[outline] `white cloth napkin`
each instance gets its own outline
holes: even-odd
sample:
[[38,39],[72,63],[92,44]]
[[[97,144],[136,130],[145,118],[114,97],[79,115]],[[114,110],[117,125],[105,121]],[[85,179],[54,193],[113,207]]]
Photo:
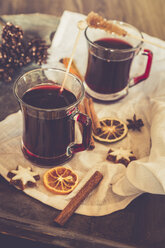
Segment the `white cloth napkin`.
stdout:
[[[138,159],[138,160],[131,162],[121,178],[111,185],[114,193],[124,196],[132,195],[139,192],[139,190],[152,193],[164,194],[163,171],[163,162],[165,162],[165,138],[164,140],[165,132],[163,128],[165,124],[164,105],[165,107],[165,73],[164,69],[165,65],[165,50],[144,42],[143,47],[149,49],[153,52],[153,61],[150,76],[147,80],[132,88],[130,88],[128,96],[116,103],[110,104],[101,104],[95,103],[95,107],[99,118],[106,117],[116,117],[125,120],[132,117],[134,112],[138,118],[142,118],[145,124],[141,132],[136,132],[130,131],[125,139],[119,142],[108,146],[111,147],[121,147],[133,150]],[[65,11],[62,18],[51,48],[51,55],[48,62],[49,66],[61,66],[58,62],[60,58],[70,56],[73,47],[74,41],[78,31],[77,26],[77,22],[86,18],[83,15],[76,13]],[[74,57],[74,58],[80,71],[84,75],[86,69],[87,55],[87,45],[83,32]],[[144,71],[146,60],[140,55],[135,58],[132,68],[132,74],[139,74]],[[161,45],[165,47],[165,42],[159,39],[143,33],[145,39]]]
[[[24,189],[25,193],[39,200],[46,204],[58,209],[63,209],[70,200],[95,171],[98,170],[105,176],[99,185],[85,200],[75,212],[86,215],[97,216],[105,215],[124,208],[135,198],[144,192],[148,192],[156,194],[165,194],[165,133],[164,129],[165,123],[165,73],[164,69],[165,65],[165,50],[146,44],[144,44],[144,47],[152,50],[154,55],[153,63],[150,76],[147,80],[134,87],[130,88],[128,96],[121,100],[112,104],[94,103],[95,108],[99,118],[107,117],[118,118],[124,121],[129,118],[132,118],[134,113],[137,117],[142,119],[144,123],[144,127],[142,127],[141,132],[129,130],[128,135],[122,140],[113,144],[105,145],[95,142],[96,146],[94,150],[81,152],[75,155],[65,166],[72,168],[79,175],[79,183],[73,192],[66,196],[55,195],[49,192],[44,188],[42,180],[43,173],[49,168],[41,168],[33,165],[23,157],[20,147],[20,143],[22,128],[22,123],[21,112],[8,116],[5,120],[0,123],[0,172],[2,176],[8,180],[6,176],[8,171],[15,168],[19,164],[23,166],[30,166],[42,176],[36,188],[32,189]],[[46,67],[64,67],[58,60],[61,58],[70,56],[77,33],[77,22],[86,17],[81,14],[65,11],[62,17],[57,31],[52,43],[50,50],[50,56]],[[111,148],[121,148],[119,147],[132,150],[138,159],[131,162],[127,168],[121,164],[116,164],[106,161],[107,152]],[[86,67],[87,51],[87,45],[83,33],[82,34],[76,50],[75,59],[77,66],[84,76]],[[138,55],[133,68],[133,72],[140,72],[144,67],[144,62]],[[165,46],[165,42],[156,38],[144,34],[145,38]]]

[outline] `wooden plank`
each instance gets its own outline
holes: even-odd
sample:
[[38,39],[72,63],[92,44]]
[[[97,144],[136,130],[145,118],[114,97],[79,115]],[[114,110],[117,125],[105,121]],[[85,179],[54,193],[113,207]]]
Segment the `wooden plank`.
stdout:
[[9,14],[32,13],[42,13],[54,15],[61,16],[64,10],[68,10],[82,13],[87,14],[92,10],[110,19],[115,19],[127,22],[135,26],[140,30],[149,34],[160,38],[165,40],[165,7],[164,0],[98,0],[92,0],[88,1],[84,0],[58,0],[54,1],[50,0],[30,0],[26,1],[18,0],[6,0],[1,2],[0,14]]

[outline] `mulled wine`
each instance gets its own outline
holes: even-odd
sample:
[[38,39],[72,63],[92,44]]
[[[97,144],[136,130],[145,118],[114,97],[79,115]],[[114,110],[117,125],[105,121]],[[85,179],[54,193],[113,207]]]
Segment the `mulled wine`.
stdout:
[[[113,38],[102,38],[93,42],[93,46],[89,46],[88,63],[85,78],[86,83],[90,89],[96,92],[103,94],[112,94],[118,92],[122,90],[128,85],[129,75],[131,65],[134,54],[134,51],[131,51],[132,46],[125,41],[119,39]],[[121,51],[127,51],[122,53]]]
[[[60,87],[56,85],[51,85],[47,84],[43,85],[41,84],[30,89],[25,92],[22,98],[24,105],[22,106],[23,110],[24,117],[23,142],[23,151],[26,156],[31,160],[38,163],[43,164],[47,163],[50,164],[54,161],[54,158],[56,158],[56,164],[60,163],[64,156],[65,156],[68,145],[74,141],[74,121],[70,117],[63,113],[62,109],[76,102],[77,100],[74,94],[68,90],[64,89],[62,93],[60,93]],[[32,106],[32,109],[29,108],[29,105]],[[53,111],[56,109],[58,111]]]

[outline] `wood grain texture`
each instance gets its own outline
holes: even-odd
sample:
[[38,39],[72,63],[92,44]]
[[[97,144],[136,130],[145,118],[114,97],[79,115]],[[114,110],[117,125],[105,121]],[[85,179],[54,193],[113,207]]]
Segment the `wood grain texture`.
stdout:
[[23,0],[7,0],[3,1],[1,0],[0,14],[11,14],[32,13],[36,13],[36,12],[61,16],[64,10],[68,10],[82,13],[87,14],[92,10],[100,14],[109,19],[115,19],[127,22],[135,26],[140,30],[149,34],[165,40],[165,5],[164,0]]

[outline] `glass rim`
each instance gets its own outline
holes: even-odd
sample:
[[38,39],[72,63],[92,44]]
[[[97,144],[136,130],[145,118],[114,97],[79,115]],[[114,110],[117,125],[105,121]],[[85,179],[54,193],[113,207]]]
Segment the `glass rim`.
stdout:
[[[15,98],[16,97],[20,104],[21,104],[35,110],[47,112],[50,112],[55,111],[53,112],[67,111],[68,109],[72,109],[74,106],[79,104],[83,98],[85,93],[85,89],[82,81],[75,75],[69,72],[68,75],[72,77],[74,79],[79,83],[81,87],[80,94],[79,98],[73,103],[64,107],[58,108],[46,109],[48,108],[41,108],[33,106],[24,102],[18,94],[18,92],[16,92],[18,81],[24,78],[22,77],[26,77],[25,76],[34,72],[41,71],[56,71],[60,73],[66,73],[66,70],[57,68],[54,68],[50,67],[52,68],[39,68],[30,70],[24,73],[18,77],[15,81],[13,85],[13,90]],[[41,83],[42,84],[37,84],[39,85],[43,84]],[[65,87],[64,88],[65,90]]]
[[[110,21],[120,25],[127,26],[135,30],[139,33],[141,39],[138,44],[134,47],[126,49],[122,49],[108,48],[102,46],[97,44],[93,41],[91,41],[88,37],[87,32],[89,29],[89,28],[97,30],[94,28],[89,27],[91,26],[87,26],[84,32],[86,40],[90,43],[89,44],[96,48],[98,48],[105,51],[116,52],[129,52],[134,51],[139,48],[141,47],[144,42],[143,41],[143,35],[137,28],[132,25],[122,21],[112,20],[110,20]],[[100,29],[98,28],[97,28],[98,30]],[[100,30],[102,30],[101,28]]]

